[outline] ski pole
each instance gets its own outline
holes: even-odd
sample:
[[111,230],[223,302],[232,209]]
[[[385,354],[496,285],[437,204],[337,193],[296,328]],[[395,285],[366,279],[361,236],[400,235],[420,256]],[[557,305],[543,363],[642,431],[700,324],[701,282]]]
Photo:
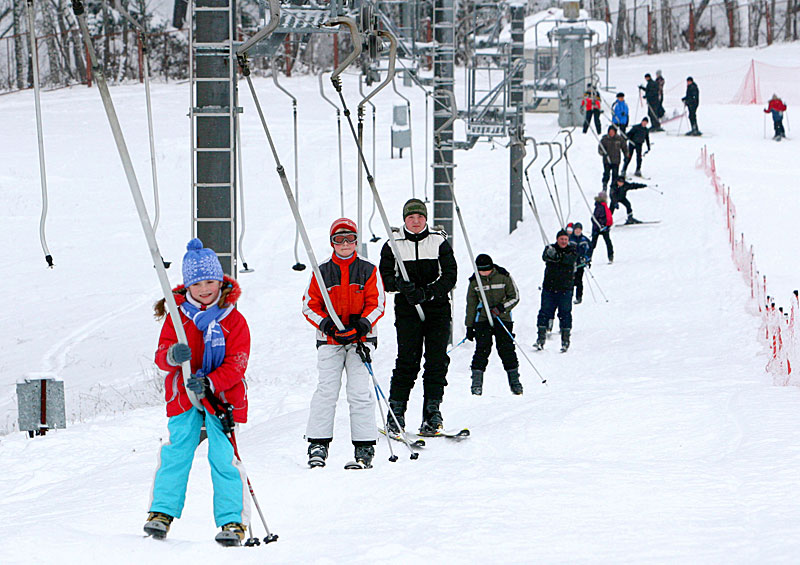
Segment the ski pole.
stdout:
[[46,173],[41,111],[38,53],[34,29],[34,22],[35,18],[33,0],[27,0],[27,12],[32,66],[34,86],[34,96],[36,117],[40,176],[42,199],[42,210],[40,220],[40,242],[49,268],[53,268],[54,264],[46,241],[45,228],[48,206],[47,182]]
[[607,304],[609,301],[602,289],[596,278],[591,271],[591,269],[587,267],[586,272],[588,272],[591,278],[597,286],[598,290],[604,299]]
[[467,341],[467,337],[464,337],[463,339],[449,349],[447,352],[448,356],[450,354],[456,349]]
[[763,113],[763,139],[766,139],[766,113]]
[[[383,423],[385,431],[388,430],[389,414],[384,415],[383,407],[380,402],[377,402],[379,410],[381,417],[381,422]],[[398,459],[397,455],[395,455],[392,445],[391,439],[387,435],[387,445],[389,448],[390,453],[389,462],[396,462]],[[376,398],[378,398],[378,390],[375,386]]]
[[[370,101],[368,103],[372,109],[372,168],[373,176],[376,175],[376,145],[375,141],[376,135],[376,106]],[[362,186],[363,168],[359,161],[358,174],[358,184],[357,188],[358,208],[359,222],[361,222],[362,209]],[[373,197],[371,213],[368,222],[368,227],[372,236],[370,242],[374,243],[380,240],[380,237],[375,234],[372,225],[376,210],[375,202]],[[359,106],[358,127],[359,143],[363,146],[364,142],[363,135],[363,116],[362,108]],[[360,76],[358,82],[359,95],[364,99],[363,84]],[[359,237],[359,239],[360,244],[364,242]]]
[[648,185],[647,188],[656,192],[662,195],[664,194],[663,192],[653,187],[658,186],[659,185]]
[[522,347],[520,347],[512,333],[508,329],[499,317],[496,317],[496,319],[503,329],[504,329],[516,346],[517,348],[534,370],[541,380],[542,384],[546,385],[547,381],[541,374],[529,358]]
[[587,285],[590,291],[592,296],[595,303],[597,303],[597,299],[594,291],[592,283],[591,278],[587,278],[586,281],[587,281]]
[[[374,386],[377,393],[387,406],[387,418],[386,422],[388,423],[388,416],[391,415],[397,428],[402,431],[400,435],[404,443],[410,452],[410,459],[415,460],[419,458],[419,453],[413,450],[405,434],[404,429],[400,424],[381,388],[374,374],[371,364],[371,360],[369,352],[363,342],[359,342],[356,348],[357,353],[359,354],[373,381]],[[391,441],[388,435],[388,429],[384,428],[387,434],[387,441]]]

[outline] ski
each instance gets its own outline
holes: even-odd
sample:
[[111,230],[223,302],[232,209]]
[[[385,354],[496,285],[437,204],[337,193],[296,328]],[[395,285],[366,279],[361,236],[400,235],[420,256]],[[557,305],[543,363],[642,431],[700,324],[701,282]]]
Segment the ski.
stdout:
[[461,429],[443,430],[438,430],[432,434],[424,434],[420,433],[419,436],[424,437],[444,437],[454,439],[462,439],[466,438],[470,436],[470,430],[466,428]]
[[661,223],[661,220],[656,220],[654,221],[637,221],[635,222],[618,224],[616,227],[636,226],[637,225],[648,225],[657,224]]
[[[424,439],[417,437],[412,436],[411,434],[405,433],[405,439],[411,447],[415,447],[420,448],[425,447],[426,443]],[[393,440],[405,443],[403,436],[400,434],[391,433],[387,434],[386,430],[382,428],[379,428],[379,432]]]
[[365,465],[364,463],[357,461],[350,461],[345,464],[344,469],[348,470],[352,470],[367,469],[372,468],[372,465]]

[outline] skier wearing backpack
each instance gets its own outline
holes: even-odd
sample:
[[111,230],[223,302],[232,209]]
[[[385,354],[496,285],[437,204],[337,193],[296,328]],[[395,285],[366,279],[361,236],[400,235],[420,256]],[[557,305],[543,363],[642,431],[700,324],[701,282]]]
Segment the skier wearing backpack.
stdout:
[[[184,284],[172,290],[189,345],[179,343],[163,299],[156,303],[155,310],[157,320],[167,316],[162,328],[155,360],[158,367],[168,373],[165,379],[169,440],[162,445],[152,488],[150,511],[144,531],[158,540],[167,536],[172,519],[181,517],[190,469],[204,423],[208,438],[208,451],[214,494],[214,515],[217,526],[222,528],[215,538],[221,545],[239,545],[244,536],[250,513],[246,472],[242,463],[235,454],[233,444],[227,435],[235,423],[246,423],[248,407],[245,378],[250,349],[250,334],[246,320],[235,305],[241,293],[238,282],[226,276],[214,251],[204,247],[198,238],[188,243],[182,266]],[[193,407],[182,379],[181,363],[190,361],[192,374],[186,386],[202,400],[203,413]]]
[[624,93],[620,92],[616,95],[616,100],[612,105],[613,116],[612,123],[618,127],[620,131],[624,134],[629,122],[629,109],[627,104],[625,101],[625,97]]
[[[447,351],[452,321],[449,294],[457,281],[457,266],[453,251],[444,232],[430,230],[427,224],[427,206],[420,200],[412,197],[403,207],[404,226],[399,233],[392,234],[400,254],[397,259],[388,241],[382,248],[379,269],[387,292],[395,292],[395,325],[397,333],[397,357],[391,381],[389,402],[401,428],[405,428],[405,413],[410,394],[419,372],[424,350],[425,363],[422,376],[424,396],[421,435],[433,435],[443,428],[443,419],[440,411],[449,363]],[[402,260],[410,280],[403,280],[396,260]],[[391,417],[387,425],[387,432],[400,433]],[[426,318],[422,321],[416,308],[419,304]]]
[[602,236],[605,242],[607,250],[608,262],[613,264],[614,254],[613,246],[610,235],[610,229],[613,224],[613,216],[607,204],[608,198],[606,191],[601,191],[595,198],[595,208],[593,212],[592,237],[591,246],[590,261],[597,245],[598,239]]
[[549,321],[558,313],[562,347],[562,352],[566,351],[570,344],[570,338],[572,323],[572,297],[576,265],[578,258],[577,247],[569,242],[569,236],[566,231],[562,229],[557,233],[556,242],[545,247],[541,258],[545,263],[545,270],[541,296],[541,304],[537,319],[537,340],[533,346],[539,350],[544,349]]
[[573,232],[570,236],[570,243],[575,245],[578,256],[574,281],[575,293],[575,298],[574,303],[579,305],[582,301],[583,291],[583,277],[585,268],[590,267],[592,246],[591,245],[591,240],[582,233],[582,223],[576,222],[573,226]]
[[787,109],[787,108],[783,101],[775,94],[773,94],[764,113],[771,113],[772,115],[775,134],[773,140],[779,141],[786,137],[783,125],[783,119],[784,113]]
[[642,177],[641,167],[643,156],[643,145],[647,143],[647,150],[645,153],[650,151],[650,145],[648,125],[648,118],[644,117],[640,124],[634,125],[627,134],[628,140],[628,154],[625,159],[621,173],[624,176],[635,152],[636,158],[636,169],[633,176]]
[[371,468],[376,440],[374,401],[369,374],[357,351],[359,342],[371,350],[377,346],[376,322],[384,315],[385,301],[384,288],[377,268],[370,262],[358,256],[356,251],[358,235],[356,224],[351,219],[339,218],[332,223],[329,234],[333,252],[330,258],[318,266],[334,309],[344,326],[343,330],[338,329],[327,310],[316,275],[312,275],[303,299],[303,315],[317,330],[318,384],[311,401],[306,434],[310,467],[324,467],[333,436],[335,412],[344,370],[347,374],[346,392],[350,411],[350,433],[355,452],[355,462],[359,468]]
[[[509,386],[513,394],[520,395],[524,392],[519,379],[519,365],[512,336],[513,324],[510,312],[519,302],[519,291],[513,278],[507,270],[493,263],[492,258],[486,254],[479,254],[475,260],[481,284],[489,304],[489,314],[485,310],[474,273],[469,279],[466,304],[466,334],[469,341],[475,340],[475,352],[471,363],[472,379],[471,391],[473,395],[482,395],[483,379],[492,345],[493,336],[504,368],[507,374]],[[488,315],[493,316],[494,326],[489,325]]]

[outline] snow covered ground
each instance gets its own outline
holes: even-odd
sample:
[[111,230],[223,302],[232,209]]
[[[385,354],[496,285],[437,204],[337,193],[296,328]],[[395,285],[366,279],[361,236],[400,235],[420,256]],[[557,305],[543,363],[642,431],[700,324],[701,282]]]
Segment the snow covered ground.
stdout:
[[[0,437],[1,563],[215,563],[233,553],[239,562],[299,562],[792,562],[800,549],[800,509],[793,498],[800,458],[800,391],[772,386],[748,292],[730,261],[722,214],[704,175],[693,167],[703,143],[717,155],[718,171],[735,196],[741,229],[755,245],[757,258],[776,294],[788,296],[800,276],[786,237],[798,228],[796,140],[779,144],[763,139],[761,108],[728,105],[753,57],[780,66],[800,59],[800,45],[611,60],[611,80],[642,118],[635,88],[645,72],[661,68],[667,80],[666,111],[679,106],[685,76],[692,74],[701,89],[700,127],[709,138],[657,134],[643,169],[661,189],[630,193],[636,215],[662,224],[613,229],[616,263],[606,266],[602,242],[592,269],[609,302],[587,289],[584,303],[576,307],[572,350],[561,356],[552,340],[543,353],[531,352],[542,272],[540,236],[527,207],[521,228],[507,236],[508,153],[485,144],[457,156],[456,189],[476,253],[485,251],[514,274],[523,296],[514,314],[519,341],[548,382],[543,386],[522,358],[524,397],[510,395],[498,358],[491,358],[482,398],[469,395],[470,342],[454,351],[443,410],[447,426],[470,426],[473,436],[465,441],[433,440],[416,462],[395,444],[401,461],[389,464],[386,443],[379,443],[373,471],[346,473],[341,466],[352,457],[343,398],[328,468],[308,471],[303,431],[316,378],[313,332],[298,311],[309,272],[292,272],[294,227],[248,93],[242,89],[247,231],[244,252],[254,274],[241,274],[241,310],[251,325],[250,421],[240,433],[240,449],[270,527],[281,539],[268,547],[228,550],[215,546],[206,445],[198,450],[184,514],[163,544],[141,537],[153,468],[167,426],[152,359],[159,328],[149,311],[160,292],[96,90],[79,87],[45,94],[43,101],[50,200],[47,236],[57,268],[46,271],[38,240],[39,192],[32,92],[5,96],[2,105],[4,167],[0,171],[0,213],[7,236],[1,271],[13,299],[1,315],[4,347],[0,363],[0,428],[9,432],[17,418],[14,383],[30,372],[52,371],[66,382],[70,427],[31,441],[18,432]],[[298,95],[301,130],[300,202],[318,257],[328,254],[327,228],[339,212],[335,115],[319,97],[315,77],[284,81]],[[159,239],[164,258],[178,263],[190,234],[187,85],[154,85],[162,212]],[[379,94],[377,182],[393,222],[400,223],[400,206],[411,195],[408,159],[388,160],[392,95]],[[142,87],[133,84],[112,90],[148,200],[149,164]],[[291,104],[265,79],[258,86],[291,180]],[[577,134],[569,158],[589,199],[600,187],[600,161],[593,136]],[[379,329],[382,336],[374,367],[386,391],[396,349],[390,308]],[[403,89],[413,102],[418,197],[424,190],[424,105],[420,90]],[[461,233],[454,234],[461,273],[455,295],[455,339],[463,337],[464,296],[469,267]],[[570,219],[589,224],[589,214],[572,180],[567,198],[565,171],[556,171]],[[355,215],[355,152],[346,136],[346,214]],[[541,141],[557,137],[555,116],[528,116],[527,133]],[[558,229],[537,169],[530,177],[550,236]],[[414,390],[408,426],[417,426],[422,392]],[[344,84],[355,106],[353,76]],[[369,257],[377,258],[381,242],[369,246]],[[169,275],[177,285],[181,273],[173,266]]]

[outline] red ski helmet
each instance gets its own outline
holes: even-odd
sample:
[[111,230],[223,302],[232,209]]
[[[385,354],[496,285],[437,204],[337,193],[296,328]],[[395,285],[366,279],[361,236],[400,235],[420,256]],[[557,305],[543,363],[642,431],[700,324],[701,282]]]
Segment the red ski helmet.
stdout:
[[331,226],[329,235],[332,235],[341,229],[345,229],[354,233],[358,233],[356,223],[348,218],[339,218],[333,222]]

